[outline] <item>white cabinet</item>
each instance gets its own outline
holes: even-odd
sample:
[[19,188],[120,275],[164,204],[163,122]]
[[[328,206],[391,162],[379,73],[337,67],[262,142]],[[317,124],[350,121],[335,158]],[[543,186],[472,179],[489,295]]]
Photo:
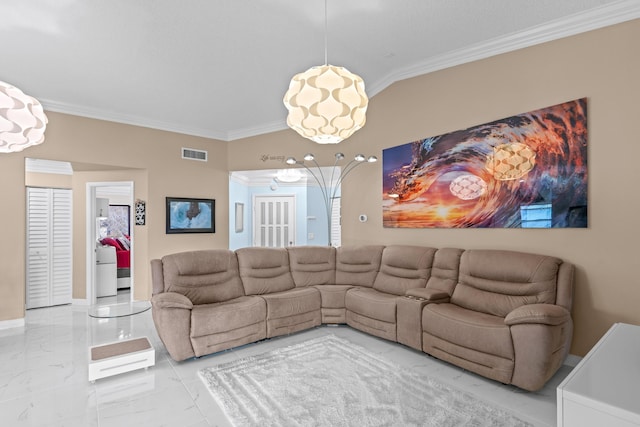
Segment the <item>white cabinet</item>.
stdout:
[[64,189],[41,188],[27,187],[27,243],[26,266],[26,309],[71,303],[72,295],[72,190]]
[[117,275],[116,252],[114,246],[101,246],[96,249],[96,297],[114,296],[117,295]]
[[612,327],[573,370],[557,388],[557,426],[562,427],[590,427],[612,426],[621,427],[640,426],[640,326],[616,323]]

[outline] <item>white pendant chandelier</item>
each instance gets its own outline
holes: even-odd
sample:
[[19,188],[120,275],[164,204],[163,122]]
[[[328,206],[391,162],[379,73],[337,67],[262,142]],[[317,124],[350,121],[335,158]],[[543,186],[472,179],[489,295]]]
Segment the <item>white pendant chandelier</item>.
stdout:
[[18,152],[30,146],[41,144],[44,140],[44,133],[48,120],[39,101],[32,97],[23,93],[21,90],[7,83],[0,81],[0,153],[5,153]]
[[283,100],[285,106],[288,110],[287,125],[304,137],[321,144],[333,144],[338,143],[347,138],[364,126],[366,119],[366,113],[368,102],[363,79],[359,76],[350,72],[344,67],[329,65],[327,61],[327,10],[325,1],[325,65],[312,67],[306,71],[295,75],[292,79]]

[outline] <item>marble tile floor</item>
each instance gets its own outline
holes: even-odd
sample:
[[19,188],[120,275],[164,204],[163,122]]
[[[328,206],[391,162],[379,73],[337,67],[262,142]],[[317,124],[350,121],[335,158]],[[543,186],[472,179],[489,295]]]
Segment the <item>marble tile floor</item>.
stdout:
[[[537,426],[554,426],[556,417],[556,387],[572,369],[565,365],[540,392],[532,393],[485,379],[398,344],[375,338],[346,326],[325,326],[240,347],[197,359],[180,362],[171,360],[155,332],[150,310],[133,316],[105,319],[89,318],[86,306],[66,305],[56,307],[27,310],[24,327],[0,330],[0,425],[10,427],[30,426],[127,427],[164,426],[197,427],[230,425],[197,375],[200,369],[328,334],[335,334],[387,357],[407,368],[425,371],[436,378],[509,410]],[[90,382],[87,377],[88,346],[143,336],[147,336],[156,350],[156,365],[146,370],[140,370]]]

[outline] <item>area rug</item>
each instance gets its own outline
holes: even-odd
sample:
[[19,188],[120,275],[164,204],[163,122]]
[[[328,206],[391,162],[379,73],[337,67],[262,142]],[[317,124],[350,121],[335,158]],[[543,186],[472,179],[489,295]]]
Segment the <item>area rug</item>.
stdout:
[[531,424],[470,394],[439,382],[430,377],[399,366],[389,360],[347,340],[333,335],[329,335],[202,370],[198,374],[234,426],[493,426],[531,426]]

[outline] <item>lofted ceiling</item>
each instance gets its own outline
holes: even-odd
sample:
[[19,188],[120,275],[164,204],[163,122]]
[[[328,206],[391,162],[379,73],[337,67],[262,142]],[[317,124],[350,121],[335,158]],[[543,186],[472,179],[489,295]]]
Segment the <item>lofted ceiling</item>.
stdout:
[[293,75],[315,65],[324,65],[326,33],[328,63],[343,66],[364,78],[368,95],[372,97],[396,81],[478,59],[640,17],[640,0],[327,0],[325,33],[325,4],[324,0],[1,0],[0,7],[0,79],[39,99],[47,110],[131,124],[228,141],[286,128],[286,111],[281,100]]

